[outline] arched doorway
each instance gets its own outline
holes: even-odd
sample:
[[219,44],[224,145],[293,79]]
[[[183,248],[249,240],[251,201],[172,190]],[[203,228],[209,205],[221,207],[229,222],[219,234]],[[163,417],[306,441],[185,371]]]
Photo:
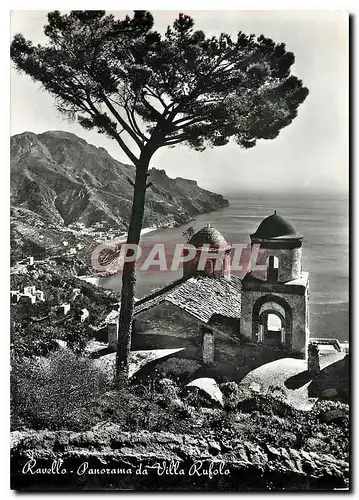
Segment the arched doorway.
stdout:
[[285,319],[281,313],[275,310],[264,310],[259,316],[259,341],[267,345],[278,347],[282,346],[285,341]]
[[269,294],[259,298],[254,304],[252,312],[252,339],[256,342],[261,342],[275,346],[283,346],[290,349],[292,344],[292,311],[290,306],[283,298]]

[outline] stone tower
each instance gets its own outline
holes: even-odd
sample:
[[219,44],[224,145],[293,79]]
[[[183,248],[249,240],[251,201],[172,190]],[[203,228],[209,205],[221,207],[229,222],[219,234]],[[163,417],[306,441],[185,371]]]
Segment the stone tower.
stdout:
[[264,281],[279,282],[284,283],[301,277],[302,269],[302,244],[303,236],[297,234],[291,223],[275,213],[263,220],[259,226],[256,232],[250,235],[252,255],[256,256],[254,249],[255,244],[259,250],[259,254],[257,258],[257,262],[251,262],[252,267],[251,276]]
[[213,277],[224,277],[230,280],[230,267],[231,247],[220,232],[209,224],[194,234],[190,239],[188,243],[196,248],[196,254],[193,259],[183,264],[183,269],[184,277],[188,277],[202,275]]
[[241,332],[253,341],[277,347],[283,347],[306,357],[309,337],[309,308],[308,304],[309,286],[308,273],[302,271],[302,248],[303,236],[296,233],[292,224],[274,211],[274,213],[262,221],[255,232],[250,235],[252,252],[251,267],[242,283],[242,309]]

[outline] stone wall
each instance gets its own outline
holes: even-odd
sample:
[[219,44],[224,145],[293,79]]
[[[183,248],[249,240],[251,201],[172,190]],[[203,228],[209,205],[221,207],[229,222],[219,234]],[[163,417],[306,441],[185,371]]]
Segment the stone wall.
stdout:
[[[221,330],[219,325],[205,325],[175,306],[169,303],[163,303],[148,310],[136,315],[136,323],[138,330],[133,336],[131,350],[170,348],[185,348],[176,357],[196,360],[204,364],[203,371],[199,376],[210,376],[221,382],[231,380],[239,381],[251,371],[266,363],[292,355],[289,350],[254,343],[249,339],[237,333],[237,326]],[[203,352],[203,335],[206,330],[213,330],[213,363],[211,360],[210,343],[205,341],[206,347]]]
[[203,250],[203,258],[208,256],[205,265],[200,265],[205,269],[198,271],[200,261],[201,263],[202,248],[198,249],[194,258],[189,261],[183,263],[183,274],[187,277],[201,275],[230,278],[231,253],[231,249],[226,250],[225,252],[219,251],[209,251]]
[[[346,488],[349,484],[349,464],[331,455],[309,451],[281,448],[244,441],[239,437],[227,444],[217,434],[196,436],[163,432],[123,432],[117,424],[107,424],[86,432],[56,431],[14,431],[11,436],[11,488],[18,490],[81,490],[118,489],[150,491],[166,490],[229,491],[239,491],[298,490]],[[59,474],[23,474],[22,469],[29,461],[31,456],[37,467],[51,470],[52,464],[59,464]],[[157,463],[172,468],[172,473],[160,473]],[[207,474],[188,474],[191,467],[201,471],[208,470]],[[76,473],[85,462],[88,466],[84,475]],[[183,470],[184,474],[173,474],[173,466],[178,463],[177,471]],[[148,471],[147,475],[135,473],[140,467]]]
[[214,335],[213,331],[208,330],[204,330],[203,332],[202,341],[202,359],[203,363],[208,364],[212,363],[214,359],[214,352],[215,348],[214,341]]
[[118,348],[117,347],[119,325],[118,321],[113,321],[115,322],[109,322],[107,325],[108,343],[108,347],[114,349]]
[[[304,295],[299,295],[279,293],[269,294],[285,300],[291,308],[292,312],[292,334],[291,349],[295,352],[300,352],[306,357],[309,338],[309,325],[306,323],[309,317],[308,312],[308,306],[307,293]],[[267,294],[267,292],[250,290],[242,290],[242,308],[241,331],[243,335],[252,340],[252,321],[253,307],[257,300]],[[283,312],[280,305],[273,305],[274,310],[278,309],[278,312]],[[265,303],[261,311],[266,309]],[[275,301],[270,300],[269,302],[275,304]]]
[[204,324],[174,305],[168,302],[164,302],[160,304],[140,313],[135,316],[135,322],[136,328],[133,336],[132,345],[132,349],[178,348],[183,347],[187,348],[191,352],[191,356],[197,359],[201,359],[202,332],[201,328]]
[[274,256],[278,258],[278,282],[285,282],[300,278],[302,269],[302,250],[301,246],[296,248],[281,249],[273,248],[269,249],[265,248],[260,248],[257,263],[258,266],[266,265],[267,267],[265,270],[257,270],[253,269],[252,276],[265,281],[267,280],[268,260],[269,256]]
[[318,345],[311,343],[310,343],[308,347],[308,371],[311,375],[315,376],[319,374],[320,372],[319,353],[319,349]]
[[200,327],[203,323],[192,316],[186,313],[180,308],[168,302],[165,301],[155,306],[136,315],[135,319],[142,331],[151,334],[172,336],[180,338],[193,338],[194,335],[199,339]]

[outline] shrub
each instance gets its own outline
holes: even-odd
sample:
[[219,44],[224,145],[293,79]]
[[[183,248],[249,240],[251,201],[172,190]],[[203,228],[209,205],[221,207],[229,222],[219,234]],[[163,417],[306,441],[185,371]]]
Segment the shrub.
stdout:
[[157,381],[156,388],[159,393],[163,395],[163,400],[166,404],[170,404],[173,400],[178,399],[179,389],[178,385],[171,379],[167,378],[162,378]]
[[224,397],[224,405],[225,409],[230,410],[234,410],[237,408],[239,401],[239,390],[238,386],[235,382],[231,381],[233,382],[228,382],[221,384],[220,383],[219,389],[220,388]]
[[20,360],[16,358],[12,360],[11,381],[11,423],[12,429],[28,428],[41,429],[62,429],[81,430],[91,427],[95,422],[95,415],[93,411],[101,394],[106,390],[106,383],[104,375],[96,368],[92,360],[78,357],[66,349],[52,354],[48,358],[26,359]]
[[72,350],[75,354],[79,355],[83,352],[91,337],[92,333],[88,325],[87,321],[83,322],[85,323],[75,322],[72,323],[71,328],[67,329],[64,335],[63,334],[63,338],[67,343],[67,347]]
[[12,318],[11,329],[11,350],[13,357],[23,358],[24,357],[45,356],[59,347],[55,339],[62,338],[64,330],[60,325],[47,325],[42,322],[34,323],[28,320],[20,322]]
[[236,419],[236,414],[233,412],[228,412],[224,409],[215,409],[211,414],[207,416],[206,422],[205,424],[210,430],[215,432],[221,435],[230,435],[234,434],[235,429],[234,427]]
[[[270,396],[258,396],[239,403],[238,407],[242,413],[241,417],[242,421],[241,426],[244,432],[244,438],[260,444],[264,442],[273,446],[289,447],[297,449],[304,449],[310,451],[320,451],[324,453],[330,453],[338,458],[347,460],[349,449],[349,410],[348,405],[336,402],[318,402],[311,411],[303,411],[294,409],[278,399]],[[333,410],[340,410],[336,419]]]
[[108,420],[121,426],[123,430],[130,431],[148,430],[155,431],[167,430],[172,418],[165,409],[149,398],[144,398],[137,395],[126,388],[123,388],[117,391],[111,391],[107,393],[100,399],[97,412],[102,420]]
[[293,408],[279,398],[271,396],[269,392],[266,396],[259,395],[243,400],[238,403],[238,408],[241,412],[246,413],[259,412],[266,416],[276,415],[280,417],[289,417],[294,418],[303,413]]
[[171,358],[157,365],[157,369],[159,376],[167,378],[171,378],[177,382],[186,383],[194,374],[202,366],[197,362],[191,359],[177,358]]
[[193,416],[193,409],[181,401],[177,396],[179,388],[171,380],[167,379],[159,380],[154,384],[152,379],[149,378],[141,383],[127,387],[123,387],[117,391],[111,391],[103,395],[100,399],[97,406],[97,414],[100,420],[108,420],[122,426],[123,430],[132,431],[147,430],[154,431],[187,432],[191,424],[190,418]]
[[179,387],[170,379],[154,380],[149,378],[140,384],[125,386],[118,390],[113,390],[106,374],[99,370],[91,359],[78,357],[69,350],[63,350],[52,354],[48,357],[13,359],[11,375],[11,429],[16,430],[27,428],[40,429],[84,431],[103,421],[110,421],[120,425],[124,430],[131,431],[147,430],[158,431],[187,432],[190,426],[194,409],[178,398]]
[[183,401],[188,405],[192,406],[198,409],[203,408],[219,408],[221,407],[220,403],[212,398],[206,391],[199,388],[195,386],[190,386],[188,387],[184,387],[181,392],[181,396]]

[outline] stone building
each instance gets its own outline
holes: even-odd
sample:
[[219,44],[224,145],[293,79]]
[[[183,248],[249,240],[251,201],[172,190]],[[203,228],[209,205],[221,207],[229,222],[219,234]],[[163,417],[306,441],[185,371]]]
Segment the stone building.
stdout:
[[[258,263],[249,267],[244,279],[231,273],[231,246],[220,232],[209,225],[194,234],[188,242],[197,248],[195,257],[184,265],[182,278],[152,291],[134,304],[134,332],[131,349],[146,348],[185,348],[182,355],[194,359],[200,359],[203,363],[224,362],[238,364],[245,345],[251,346],[251,356],[257,357],[262,349],[273,351],[273,359],[293,353],[298,357],[306,357],[309,335],[308,281],[308,273],[302,272],[302,236],[297,234],[292,225],[275,213],[262,221],[255,233],[251,234],[251,246],[259,245]],[[199,270],[198,266],[204,248],[205,257]]]
[[18,301],[19,304],[27,305],[31,305],[35,304],[36,300],[36,296],[32,295],[29,293],[23,293],[25,294],[20,294]]
[[20,291],[18,290],[11,290],[10,293],[10,303],[13,304],[14,304],[18,303],[20,295]]
[[254,341],[276,346],[282,346],[292,351],[306,354],[309,336],[309,306],[308,302],[309,286],[309,274],[302,271],[302,246],[303,236],[297,234],[293,226],[286,220],[275,213],[263,220],[255,233],[250,235],[251,245],[259,245],[258,261],[250,264],[255,268],[248,272],[242,282],[241,333]]
[[36,290],[36,286],[28,286],[24,288],[24,292],[20,294],[20,291],[10,291],[11,299],[11,303],[15,304],[19,302],[20,303],[25,303],[34,304],[38,301],[43,302],[45,301],[45,297],[44,292],[40,290]]
[[27,286],[29,287],[24,287],[24,292],[22,292],[26,295],[27,294],[34,295],[36,291],[36,286]]
[[87,308],[83,308],[82,310],[81,308],[80,315],[80,321],[83,322],[89,317],[89,312]]
[[41,290],[36,290],[34,294],[36,297],[38,301],[40,301],[44,302],[45,300],[44,292]]
[[[75,320],[80,321],[81,323],[85,322],[85,320],[89,318],[89,312],[87,308],[84,308],[80,309],[76,307],[75,306],[74,315]],[[70,305],[69,303],[68,305]]]
[[[209,225],[196,232],[190,239],[188,243],[197,248],[195,257],[189,261],[183,263],[184,269],[183,274],[184,278],[201,275],[213,277],[223,277],[229,279],[230,275],[231,246],[227,242],[221,233]],[[203,255],[205,260],[201,267],[201,256]]]
[[63,303],[62,305],[58,306],[57,311],[57,315],[59,316],[63,316],[68,314],[71,308],[71,305],[68,303]]
[[73,296],[72,297],[72,301],[75,300],[76,297],[81,294],[81,289],[79,288],[73,288],[72,292]]
[[236,340],[240,331],[241,297],[241,282],[238,277],[233,276],[231,280],[220,277],[216,278],[212,276],[199,275],[175,281],[164,287],[153,292],[135,304],[135,335],[133,341],[133,348],[186,348],[186,353],[195,358],[202,358],[202,349],[205,332],[216,332],[216,340],[231,338]]

